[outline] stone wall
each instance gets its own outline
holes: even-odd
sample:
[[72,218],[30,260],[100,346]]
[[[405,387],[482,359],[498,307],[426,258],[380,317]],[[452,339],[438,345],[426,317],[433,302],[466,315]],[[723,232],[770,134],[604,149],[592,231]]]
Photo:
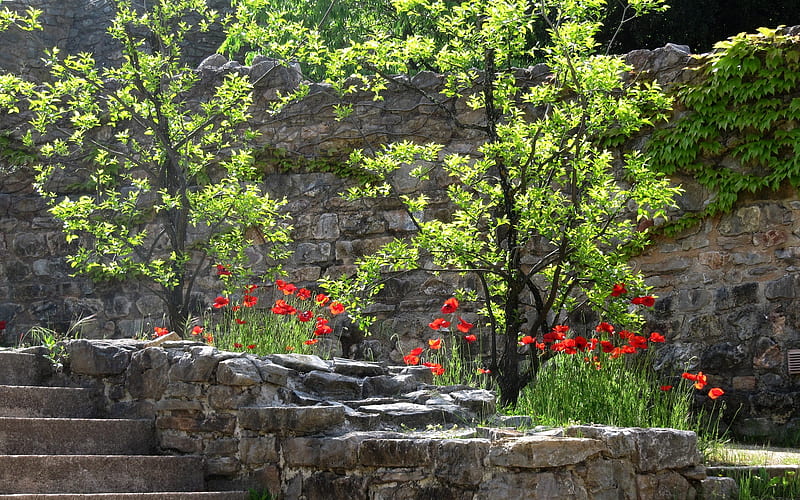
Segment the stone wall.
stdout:
[[20,364],[14,375],[24,371],[38,383],[96,388],[101,392],[100,404],[107,416],[155,419],[158,445],[164,453],[202,455],[206,479],[212,488],[265,488],[285,499],[475,499],[656,499],[732,498],[715,494],[730,491],[732,479],[706,478],[694,433],[669,429],[637,429],[588,426],[521,432],[513,428],[479,426],[494,415],[494,395],[464,386],[431,386],[431,371],[425,367],[396,367],[344,359],[324,361],[314,356],[289,354],[260,357],[242,353],[221,352],[206,345],[187,342],[166,342],[159,346],[147,346],[144,342],[75,340],[63,345],[63,367],[55,372],[39,350],[0,351],[0,375]]
[[[658,367],[706,372],[712,385],[724,388],[729,414],[738,416],[737,433],[754,438],[791,438],[800,432],[800,375],[787,374],[787,350],[800,348],[800,294],[797,262],[800,257],[800,204],[793,189],[774,193],[759,193],[740,203],[730,214],[710,220],[674,238],[662,238],[636,261],[658,298],[648,328],[665,333],[668,342],[659,353]],[[336,121],[333,106],[340,102],[328,86],[312,83],[309,96],[274,116],[265,110],[278,91],[295,87],[303,76],[262,59],[246,69],[215,55],[198,68],[206,85],[218,81],[226,70],[248,71],[253,77],[269,72],[257,88],[253,124],[263,135],[265,183],[273,194],[287,197],[294,220],[295,252],[288,266],[289,279],[308,286],[321,276],[349,273],[357,256],[371,252],[393,237],[407,235],[414,228],[400,206],[390,203],[347,203],[337,196],[348,182],[330,173],[313,173],[298,167],[300,159],[342,160],[351,149],[401,139],[441,142],[447,152],[474,152],[476,137],[455,127],[420,95],[392,86],[378,103],[365,94],[350,97],[355,112],[345,121]],[[63,257],[69,250],[59,230],[30,186],[30,174],[21,169],[0,180],[0,320],[8,322],[1,341],[11,345],[32,326],[45,325],[64,332],[75,320],[95,314],[95,321],[81,328],[85,337],[127,337],[163,324],[163,307],[141,284],[99,284],[71,276]],[[399,346],[423,344],[430,332],[427,324],[453,286],[438,277],[418,273],[391,279],[373,310],[383,322],[373,338],[374,351],[384,359],[400,360],[403,353]],[[49,31],[34,36],[63,41],[65,47],[98,47],[86,21],[104,10],[73,9],[71,2],[42,2]],[[626,56],[640,73],[647,73],[668,88],[691,79],[694,72],[683,70],[692,59],[683,47],[671,44],[655,51],[636,51]],[[682,211],[698,211],[713,197],[690,178],[674,178],[687,189],[679,201]],[[449,180],[439,173],[423,184],[406,183],[407,191],[425,190],[433,199],[431,215],[447,210],[442,193]],[[31,60],[28,44],[9,45],[0,38],[5,50],[0,65]],[[210,303],[221,287],[212,272],[199,281],[200,302]],[[433,92],[441,86],[441,76],[422,72],[412,80]],[[519,70],[519,77],[534,83],[547,73],[544,67]],[[461,121],[470,122],[470,110],[460,101],[452,102]],[[276,152],[286,155],[296,167],[285,172]],[[14,121],[0,116],[0,130],[14,129]],[[255,269],[263,269],[263,263],[255,256]],[[395,334],[392,343],[381,332]],[[77,28],[83,37],[71,36]]]

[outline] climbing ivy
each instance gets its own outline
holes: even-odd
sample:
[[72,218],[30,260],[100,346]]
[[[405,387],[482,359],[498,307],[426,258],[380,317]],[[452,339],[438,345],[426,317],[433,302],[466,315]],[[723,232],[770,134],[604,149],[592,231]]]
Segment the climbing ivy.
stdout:
[[676,96],[677,117],[669,126],[654,133],[648,149],[654,166],[669,174],[677,172],[687,173],[716,195],[702,211],[685,216],[668,229],[675,233],[706,217],[730,210],[741,194],[765,189],[776,190],[787,182],[794,187],[800,184],[800,37],[787,34],[784,28],[770,29],[762,28],[755,34],[740,34],[716,44],[712,53],[696,56],[699,74],[695,82],[679,89]]

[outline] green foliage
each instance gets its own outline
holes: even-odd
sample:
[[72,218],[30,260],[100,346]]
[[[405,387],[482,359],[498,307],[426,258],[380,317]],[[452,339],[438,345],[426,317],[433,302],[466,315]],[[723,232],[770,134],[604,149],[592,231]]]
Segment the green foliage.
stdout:
[[800,184],[800,128],[798,124],[800,109],[800,37],[785,35],[783,29],[762,29],[756,34],[740,34],[717,44],[713,53],[697,57],[698,82],[681,88],[677,95],[678,104],[686,110],[666,128],[656,131],[648,147],[655,167],[667,173],[686,172],[716,195],[702,211],[686,215],[672,230],[678,231],[707,217],[730,210],[743,193],[777,189],[786,184],[796,187]]
[[[25,140],[28,146],[36,147],[44,161],[37,167],[36,188],[51,206],[51,213],[62,223],[66,238],[76,248],[67,261],[78,272],[100,280],[140,278],[152,284],[167,306],[171,328],[177,330],[190,315],[191,296],[196,282],[213,265],[223,265],[243,283],[251,273],[246,248],[256,242],[270,264],[285,257],[290,228],[280,210],[284,202],[269,197],[260,185],[248,139],[255,135],[247,129],[253,87],[246,76],[230,72],[213,90],[200,94],[198,74],[181,63],[181,48],[188,33],[207,31],[218,16],[201,0],[184,0],[169,3],[154,2],[147,11],[136,10],[129,0],[116,2],[116,13],[107,34],[122,46],[124,58],[118,66],[99,68],[90,54],[62,56],[56,48],[47,54],[52,79],[26,94],[26,104],[32,116]],[[79,178],[77,195],[64,196],[65,187],[63,178]]]
[[698,426],[690,416],[692,393],[694,389],[683,379],[668,390],[660,389],[664,385],[652,368],[652,360],[642,352],[640,356],[612,358],[604,355],[602,361],[585,360],[583,356],[560,354],[546,363],[537,376],[537,383],[523,391],[516,407],[510,413],[520,415],[530,415],[537,425],[561,426],[572,423],[599,424],[627,427],[662,427],[692,430],[697,430]]
[[739,488],[739,494],[738,498],[741,500],[800,498],[800,479],[795,471],[788,470],[784,475],[772,477],[766,469],[760,469],[757,474],[744,474],[738,478]]
[[[629,69],[619,58],[595,55],[595,35],[604,2],[493,2],[471,1],[453,5],[433,0],[395,3],[395,8],[408,15],[424,11],[436,19],[429,34],[393,38],[374,31],[370,38],[317,58],[328,62],[328,76],[343,93],[359,90],[373,91],[377,100],[389,82],[413,88],[409,81],[392,75],[409,71],[408,61],[425,61],[424,66],[447,72],[442,94],[432,95],[422,88],[415,90],[449,115],[454,125],[482,137],[477,156],[443,153],[441,145],[404,142],[370,147],[370,153],[356,152],[351,158],[380,180],[349,189],[346,198],[393,197],[402,203],[418,230],[409,240],[397,240],[357,262],[358,274],[323,284],[344,301],[363,326],[370,321],[363,313],[368,300],[380,290],[385,274],[416,269],[476,276],[479,289],[463,293],[480,300],[492,347],[490,365],[506,402],[514,401],[519,390],[535,375],[536,363],[522,370],[516,340],[521,334],[543,335],[579,306],[589,306],[620,328],[635,329],[641,325],[639,314],[625,303],[605,301],[614,283],[625,282],[633,294],[646,292],[641,277],[626,266],[627,249],[643,246],[648,234],[637,230],[637,221],[663,217],[678,190],[649,168],[646,157],[634,152],[617,159],[605,146],[652,124],[669,102],[654,84],[634,82],[623,84],[618,76]],[[405,196],[396,184],[404,166],[422,183],[434,169],[442,168],[450,178],[446,193],[454,207],[448,218],[433,218],[424,196]],[[513,62],[529,55],[543,57],[553,73],[545,83],[531,87],[516,79]],[[538,21],[548,25],[548,43],[532,52],[526,41]],[[447,99],[458,98],[481,117],[470,121],[454,112]],[[661,7],[658,1],[631,2],[631,11],[638,13]]]
[[[24,13],[16,12],[4,7],[0,9],[0,32],[8,29],[13,26],[24,31],[32,31],[41,29],[41,25],[37,22],[43,11],[29,6]],[[3,1],[0,1],[1,6]]]

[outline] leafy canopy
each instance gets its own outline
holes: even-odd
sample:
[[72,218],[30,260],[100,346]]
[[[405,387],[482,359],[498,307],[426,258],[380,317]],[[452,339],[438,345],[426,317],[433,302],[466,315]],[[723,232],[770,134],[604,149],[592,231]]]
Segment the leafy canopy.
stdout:
[[[379,99],[389,84],[410,89],[434,104],[463,134],[470,134],[478,146],[475,155],[456,154],[442,145],[405,142],[370,146],[352,158],[379,181],[351,188],[345,195],[350,199],[389,197],[400,200],[417,229],[409,239],[397,239],[359,261],[356,275],[327,280],[325,287],[339,298],[346,297],[351,315],[361,313],[362,327],[370,323],[365,307],[380,289],[384,274],[414,269],[474,276],[477,287],[458,291],[459,299],[479,301],[490,338],[490,368],[496,376],[505,402],[515,402],[519,389],[532,379],[540,361],[530,350],[526,367],[520,362],[526,354],[516,346],[519,335],[543,335],[577,309],[588,307],[623,329],[641,326],[639,312],[624,301],[607,301],[612,286],[623,281],[634,294],[646,292],[642,277],[626,265],[628,255],[646,243],[648,221],[664,217],[678,190],[648,166],[647,158],[635,151],[622,155],[610,149],[662,116],[669,103],[655,84],[640,80],[619,57],[595,54],[606,1],[544,0],[471,0],[453,4],[437,0],[406,0],[392,2],[398,16],[426,16],[432,22],[427,31],[398,36],[378,27],[343,47],[310,49],[309,63],[325,65],[327,77],[343,95],[367,89]],[[421,185],[428,181],[444,182],[452,210],[448,217],[435,217],[427,194],[404,195],[397,182],[406,167]],[[435,92],[414,86],[410,77],[420,67],[444,72],[444,84]],[[548,76],[537,83],[526,80],[527,73],[514,69],[516,60],[544,59]],[[625,11],[637,15],[664,8],[660,0],[633,0]],[[531,46],[534,28],[541,24],[547,26],[547,42]],[[318,40],[316,31],[302,40]],[[265,34],[278,25],[260,27]],[[346,117],[350,108],[342,107],[339,114]],[[275,47],[270,43],[262,43],[264,51]],[[302,50],[290,54],[303,60]]]
[[246,250],[256,237],[269,263],[275,264],[284,256],[290,228],[280,211],[283,201],[268,197],[260,184],[248,141],[256,135],[247,127],[253,87],[246,74],[226,73],[210,89],[201,87],[200,74],[181,62],[187,33],[207,31],[219,17],[201,0],[152,2],[147,10],[136,9],[130,1],[119,0],[108,34],[122,49],[123,58],[118,66],[100,68],[90,54],[63,55],[55,48],[47,54],[52,79],[29,92],[26,104],[31,117],[25,141],[39,150],[43,161],[37,168],[36,187],[51,206],[51,213],[62,223],[67,241],[75,246],[67,261],[78,272],[100,280],[140,278],[151,284],[167,306],[171,327],[177,330],[192,313],[192,294],[196,281],[214,265],[223,266],[243,281],[252,271]]

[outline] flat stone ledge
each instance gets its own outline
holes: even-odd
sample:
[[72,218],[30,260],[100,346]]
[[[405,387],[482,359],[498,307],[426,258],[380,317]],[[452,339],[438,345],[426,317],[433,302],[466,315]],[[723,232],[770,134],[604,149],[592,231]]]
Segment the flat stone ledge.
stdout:
[[238,417],[240,426],[245,429],[258,431],[266,433],[306,435],[320,433],[340,425],[345,421],[345,409],[341,406],[307,406],[301,407],[274,406],[270,407],[246,407],[240,408]]

